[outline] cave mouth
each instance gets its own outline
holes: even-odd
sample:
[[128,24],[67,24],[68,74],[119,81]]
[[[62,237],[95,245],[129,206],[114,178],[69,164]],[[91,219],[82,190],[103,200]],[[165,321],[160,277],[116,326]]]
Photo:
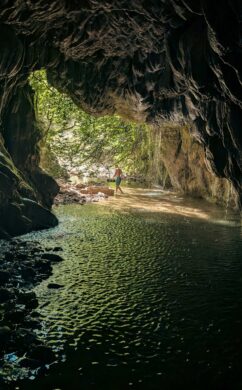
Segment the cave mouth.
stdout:
[[[46,71],[43,69],[32,72],[29,78],[29,82],[34,94],[34,105],[37,129],[42,136],[39,143],[40,161],[40,167],[57,181],[60,186],[68,181],[77,184],[89,183],[104,184],[103,180],[111,179],[116,165],[122,166],[123,171],[129,179],[129,183],[136,181],[143,186],[151,187],[157,185],[164,189],[169,189],[198,198],[203,198],[234,209],[237,204],[236,193],[228,180],[217,177],[208,166],[204,149],[194,137],[192,124],[187,122],[185,118],[177,120],[164,121],[160,122],[159,126],[138,121],[139,114],[136,107],[125,108],[125,119],[123,110],[123,117],[116,115],[95,116],[79,107],[66,92],[59,90],[49,82]],[[130,121],[130,117],[136,117],[136,121]]]
[[60,183],[67,182],[92,182],[96,179],[100,183],[100,179],[110,181],[113,176],[115,166],[122,166],[123,173],[128,182],[137,182],[144,186],[158,185],[165,189],[171,188],[171,181],[162,159],[162,141],[157,132],[145,123],[138,123],[116,115],[95,116],[84,111],[74,103],[67,94],[59,91],[48,82],[45,70],[39,70],[32,73],[29,78],[29,82],[34,92],[34,103],[37,127],[41,135],[41,139],[39,143],[40,159],[40,167]]

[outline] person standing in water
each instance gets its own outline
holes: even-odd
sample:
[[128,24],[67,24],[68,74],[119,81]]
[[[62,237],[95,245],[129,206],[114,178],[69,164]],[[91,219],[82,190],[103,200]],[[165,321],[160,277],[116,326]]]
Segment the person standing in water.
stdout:
[[115,172],[113,177],[115,178],[116,188],[116,192],[117,194],[118,190],[122,193],[124,193],[120,186],[122,179],[122,171],[118,166],[115,168]]

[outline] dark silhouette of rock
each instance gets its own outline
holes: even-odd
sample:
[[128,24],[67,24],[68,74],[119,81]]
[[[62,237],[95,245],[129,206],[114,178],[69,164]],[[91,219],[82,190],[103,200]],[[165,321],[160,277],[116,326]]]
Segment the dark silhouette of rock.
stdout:
[[6,346],[9,342],[10,337],[12,333],[11,329],[9,328],[11,327],[5,326],[1,326],[0,329],[0,349],[1,349]]
[[15,296],[15,294],[10,290],[6,288],[0,287],[0,303],[5,303],[5,302],[10,300],[14,298]]
[[57,283],[49,283],[47,287],[50,289],[59,289],[64,287],[64,286]]
[[53,249],[52,248],[53,252],[58,252],[63,251],[63,248],[61,247],[57,247],[59,246],[55,247]]
[[39,168],[39,155],[38,146],[41,136],[36,123],[33,101],[33,92],[28,83],[28,75],[32,70],[46,68],[49,82],[59,90],[70,95],[74,102],[86,111],[97,115],[118,113],[130,119],[144,121],[159,129],[166,122],[187,123],[191,134],[205,150],[206,163],[218,177],[227,179],[231,183],[238,204],[241,204],[242,138],[241,132],[242,112],[241,20],[242,2],[235,0],[225,0],[219,3],[208,0],[193,1],[177,0],[157,1],[119,0],[99,2],[92,0],[82,2],[62,0],[25,2],[4,0],[0,7],[0,85],[1,89],[0,108],[0,237],[4,238],[37,229],[54,226],[57,221],[50,212],[45,211],[50,208],[58,189],[57,183]]
[[0,285],[4,285],[5,284],[9,281],[10,277],[10,273],[7,271],[0,271]]
[[32,359],[38,360],[42,362],[50,363],[54,361],[55,359],[55,355],[53,351],[49,348],[44,345],[39,345],[37,346],[33,346],[32,350],[29,352],[28,357]]
[[26,315],[26,310],[24,309],[16,309],[5,313],[4,318],[6,321],[11,323],[11,322],[15,324],[16,323],[21,323]]
[[21,363],[19,363],[21,367],[25,367],[33,369],[37,369],[36,368],[41,366],[42,365],[41,361],[34,359],[27,358],[23,358],[20,362]]
[[34,309],[38,307],[38,302],[36,298],[36,294],[33,292],[20,292],[18,295],[18,301],[20,304],[24,304],[27,309]]
[[7,326],[4,326],[0,327],[0,336],[1,338],[5,337],[5,336],[10,334],[11,333],[11,329]]
[[43,253],[41,256],[42,259],[46,259],[51,261],[52,262],[59,262],[63,261],[63,258],[60,256],[56,254],[52,253]]

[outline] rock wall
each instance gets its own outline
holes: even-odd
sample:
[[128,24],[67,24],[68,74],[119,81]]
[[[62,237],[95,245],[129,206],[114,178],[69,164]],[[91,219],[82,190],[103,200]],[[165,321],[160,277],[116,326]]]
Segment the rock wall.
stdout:
[[191,130],[188,125],[179,126],[169,123],[157,128],[155,137],[160,150],[160,160],[165,167],[171,183],[172,187],[183,193],[188,194],[194,197],[203,198],[225,207],[236,208],[238,201],[238,195],[229,179],[217,177],[210,167],[207,163],[204,147],[195,138],[191,136]]
[[[156,125],[164,121],[179,121],[183,119],[192,124],[195,137],[204,148],[207,163],[218,177],[228,179],[237,195],[239,205],[242,199],[242,134],[241,130],[242,116],[242,64],[241,35],[242,3],[237,0],[223,0],[219,2],[208,0],[169,0],[165,1],[151,0],[107,0],[100,2],[93,0],[81,1],[55,0],[2,0],[0,7],[0,111],[2,142],[16,168],[24,175],[26,182],[35,194],[37,207],[50,207],[57,188],[56,184],[37,167],[39,162],[37,146],[39,134],[34,121],[31,93],[27,84],[28,75],[33,70],[43,67],[47,69],[49,81],[60,90],[69,94],[77,105],[96,115],[118,112],[128,118]],[[6,198],[9,205],[14,201],[20,208],[22,200],[17,200],[5,190],[6,182],[2,187],[1,213],[4,213]],[[10,193],[19,192],[17,183],[10,174],[5,174],[11,188]],[[15,213],[9,225],[15,224]],[[19,229],[24,232],[29,226],[26,221],[26,228]]]
[[[30,231],[55,226],[58,222],[56,218],[49,210],[55,196],[58,192],[58,186],[52,178],[42,171],[39,167],[39,152],[38,145],[41,135],[36,123],[33,102],[33,92],[27,81],[27,77],[20,76],[14,67],[16,60],[15,56],[18,51],[18,47],[19,43],[10,30],[4,27],[2,32],[10,34],[5,37],[9,40],[0,39],[0,51],[4,53],[7,44],[11,45],[6,55],[1,57],[1,94],[0,99],[1,115],[0,138],[0,238],[5,238],[26,233]],[[9,69],[8,55],[13,63]]]
[[4,145],[2,137],[0,139],[0,239],[22,234],[26,233],[30,231],[54,226],[58,223],[56,217],[46,208],[42,206],[39,197],[39,193],[29,180],[17,169]]

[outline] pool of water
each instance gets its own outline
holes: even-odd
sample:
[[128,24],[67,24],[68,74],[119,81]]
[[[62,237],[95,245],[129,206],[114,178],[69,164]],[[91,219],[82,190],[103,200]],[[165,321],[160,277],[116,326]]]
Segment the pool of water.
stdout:
[[[132,198],[129,204],[130,210],[114,207],[110,204],[60,206],[56,211],[61,223],[56,229],[30,234],[27,238],[40,240],[46,247],[56,245],[62,247],[65,261],[54,266],[53,276],[36,288],[40,304],[39,312],[44,326],[38,335],[56,352],[58,363],[50,367],[48,375],[24,383],[23,389],[93,389],[106,390],[143,389],[241,389],[242,341],[242,251],[241,228],[238,220],[223,218],[224,214],[216,209],[216,218],[210,218],[205,207],[208,218],[204,218],[204,208],[194,214],[174,212],[149,208],[149,196],[147,192],[145,205],[137,197],[136,208],[131,208]],[[46,287],[50,281],[64,286],[58,290],[51,290]]]

